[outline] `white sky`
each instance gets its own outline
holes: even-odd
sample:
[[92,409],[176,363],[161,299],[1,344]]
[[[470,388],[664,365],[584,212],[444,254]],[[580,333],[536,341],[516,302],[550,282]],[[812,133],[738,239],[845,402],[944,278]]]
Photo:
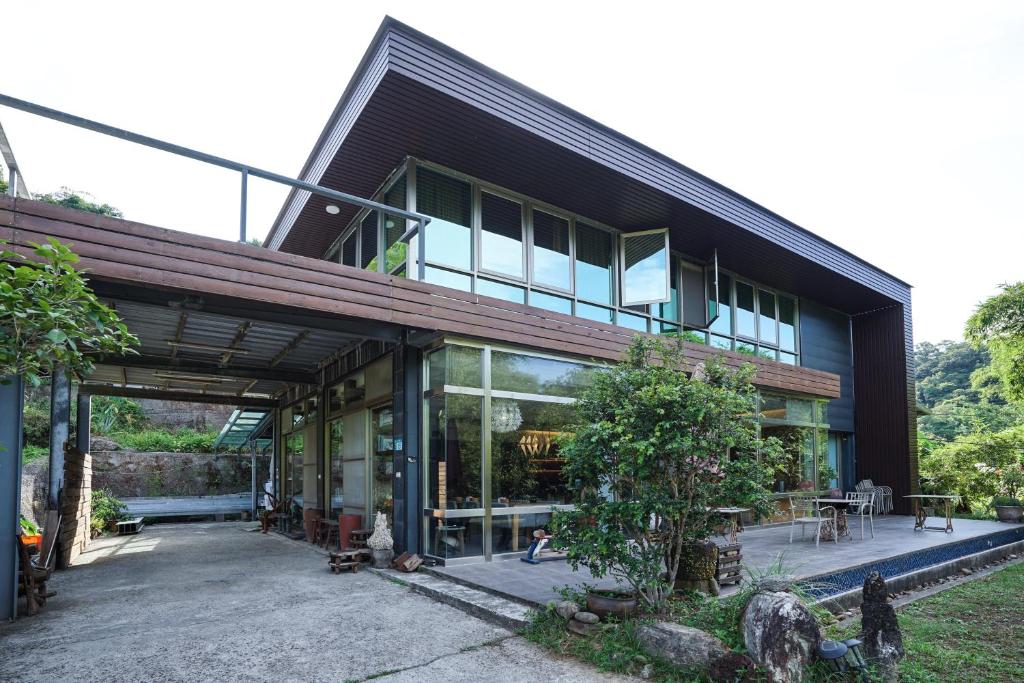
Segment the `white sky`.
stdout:
[[[709,176],[913,284],[916,341],[960,338],[964,321],[977,303],[1004,282],[1022,280],[1024,172],[1024,3],[763,3],[630,3],[550,2],[485,3],[477,2],[207,2],[146,3],[16,2],[0,11],[3,40],[0,92],[289,175],[297,174],[384,14],[391,14],[453,47]],[[238,175],[0,107],[0,115],[32,192],[69,186],[123,209],[127,218],[229,239],[238,237]],[[250,183],[250,233],[265,236],[285,193],[254,179]]]

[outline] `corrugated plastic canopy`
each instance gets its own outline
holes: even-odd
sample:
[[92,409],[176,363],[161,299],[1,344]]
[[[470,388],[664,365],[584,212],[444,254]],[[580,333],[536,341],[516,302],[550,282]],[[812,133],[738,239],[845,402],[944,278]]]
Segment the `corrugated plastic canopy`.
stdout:
[[273,411],[267,409],[239,408],[234,410],[217,437],[214,443],[214,450],[238,448],[245,445],[249,440],[263,429]]

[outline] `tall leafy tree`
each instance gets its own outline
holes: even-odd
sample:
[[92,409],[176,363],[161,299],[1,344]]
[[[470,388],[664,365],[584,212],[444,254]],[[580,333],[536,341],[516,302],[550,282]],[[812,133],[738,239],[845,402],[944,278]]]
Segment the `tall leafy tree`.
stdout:
[[976,347],[967,342],[947,341],[936,344],[925,342],[918,344],[915,350],[915,367],[918,404],[928,409],[930,414],[920,418],[920,427],[926,433],[942,441],[950,441],[958,436],[983,431],[999,431],[1020,423],[1024,417],[1022,407],[1009,404],[1003,395],[1003,388],[998,378],[993,377],[988,350],[985,346]]
[[1013,284],[1002,284],[1000,293],[982,302],[968,321],[966,329],[966,338],[977,346],[986,345],[990,351],[992,369],[1002,382],[1007,397],[1015,401],[1024,402],[1024,281]]

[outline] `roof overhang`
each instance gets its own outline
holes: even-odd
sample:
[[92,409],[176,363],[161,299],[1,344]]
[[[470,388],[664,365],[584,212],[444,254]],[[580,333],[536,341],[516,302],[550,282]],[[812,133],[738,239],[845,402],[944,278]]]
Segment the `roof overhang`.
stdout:
[[[302,179],[369,197],[407,155],[428,160],[627,231],[670,226],[672,247],[699,260],[718,250],[721,267],[852,314],[896,303],[910,303],[910,285],[690,169],[498,73],[391,18],[385,19],[302,171]],[[325,213],[326,200],[293,191],[285,203],[267,239],[268,247],[319,258],[355,213],[351,207],[336,216]]]

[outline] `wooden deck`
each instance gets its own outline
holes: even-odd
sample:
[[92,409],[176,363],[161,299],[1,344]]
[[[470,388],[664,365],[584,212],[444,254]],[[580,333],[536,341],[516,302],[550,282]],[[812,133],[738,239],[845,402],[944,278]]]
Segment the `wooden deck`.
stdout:
[[[214,295],[355,320],[391,324],[403,328],[466,336],[604,360],[617,360],[636,333],[624,328],[420,282],[224,240],[215,239],[6,196],[0,198],[0,239],[8,240],[18,249],[28,241],[43,241],[48,235],[71,244],[93,279],[198,295]],[[714,353],[722,353],[728,365],[755,364],[759,386],[831,398],[840,396],[838,375],[686,343],[686,356],[690,367]]]

